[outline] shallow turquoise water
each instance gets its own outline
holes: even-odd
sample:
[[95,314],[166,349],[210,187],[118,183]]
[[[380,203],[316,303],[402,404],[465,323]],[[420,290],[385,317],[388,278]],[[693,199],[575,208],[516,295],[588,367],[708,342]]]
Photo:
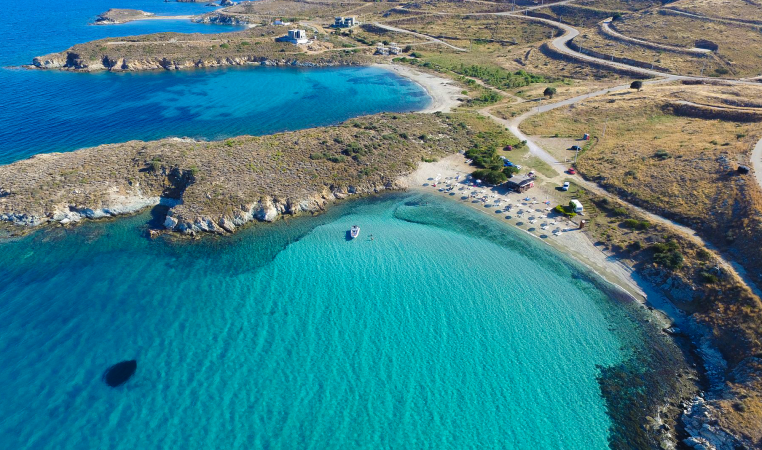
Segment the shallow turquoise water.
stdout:
[[[430,198],[425,206],[407,194],[345,203],[323,216],[248,228],[231,238],[190,243],[146,240],[141,234],[148,216],[44,232],[0,245],[0,354],[4,355],[0,371],[0,443],[13,449],[172,448],[545,448],[586,449],[607,448],[609,421],[598,383],[599,368],[619,363],[639,345],[619,336],[636,335],[625,308],[593,285],[574,265],[524,236],[461,205]],[[139,372],[125,385],[112,390],[101,381],[101,374],[111,363],[136,358]],[[362,226],[362,238],[347,242],[345,232],[353,223]]]

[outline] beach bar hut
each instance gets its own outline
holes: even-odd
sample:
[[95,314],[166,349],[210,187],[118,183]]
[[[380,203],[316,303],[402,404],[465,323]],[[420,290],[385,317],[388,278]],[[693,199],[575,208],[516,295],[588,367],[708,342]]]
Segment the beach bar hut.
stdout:
[[516,192],[522,193],[528,190],[534,186],[534,182],[532,178],[527,176],[521,177],[512,177],[507,181],[506,186],[510,189]]

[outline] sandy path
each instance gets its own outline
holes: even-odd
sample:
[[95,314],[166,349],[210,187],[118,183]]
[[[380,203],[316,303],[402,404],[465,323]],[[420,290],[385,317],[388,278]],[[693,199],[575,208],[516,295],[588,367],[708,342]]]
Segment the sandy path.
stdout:
[[465,52],[469,51],[455,46],[436,38],[423,34],[404,29],[391,26],[376,22],[372,25],[374,25],[387,30],[396,32],[405,33],[409,34],[435,42],[444,45],[453,49],[457,51]]
[[461,92],[461,88],[457,86],[453,80],[439,76],[426,72],[419,71],[407,66],[387,64],[376,64],[373,66],[391,71],[400,76],[407,78],[423,87],[432,99],[432,103],[425,109],[419,112],[425,113],[442,112],[449,112],[454,108],[460,105]]

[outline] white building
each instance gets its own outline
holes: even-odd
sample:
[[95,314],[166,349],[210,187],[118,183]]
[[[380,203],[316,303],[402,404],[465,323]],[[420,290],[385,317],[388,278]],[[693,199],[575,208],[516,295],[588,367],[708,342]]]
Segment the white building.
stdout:
[[350,28],[354,26],[359,24],[359,23],[354,16],[352,17],[335,17],[335,21],[333,26],[336,28]]
[[391,42],[389,48],[389,53],[392,55],[399,55],[401,52],[401,48],[396,44],[398,43]]
[[376,47],[375,54],[380,55],[389,55],[389,49],[385,47],[384,47],[382,43],[378,43]]
[[289,30],[287,35],[277,39],[277,40],[282,41],[289,42],[293,44],[304,44],[309,43],[305,30],[296,29],[294,30]]

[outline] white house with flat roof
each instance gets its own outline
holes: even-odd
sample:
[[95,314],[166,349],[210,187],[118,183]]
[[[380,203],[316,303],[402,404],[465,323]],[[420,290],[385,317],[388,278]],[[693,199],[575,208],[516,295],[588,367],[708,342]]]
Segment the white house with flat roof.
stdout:
[[354,26],[359,24],[359,23],[354,16],[352,17],[335,17],[335,21],[333,26],[336,28],[350,28]]
[[289,42],[293,44],[304,44],[309,43],[305,30],[297,29],[289,30],[287,35],[276,39],[282,42]]

